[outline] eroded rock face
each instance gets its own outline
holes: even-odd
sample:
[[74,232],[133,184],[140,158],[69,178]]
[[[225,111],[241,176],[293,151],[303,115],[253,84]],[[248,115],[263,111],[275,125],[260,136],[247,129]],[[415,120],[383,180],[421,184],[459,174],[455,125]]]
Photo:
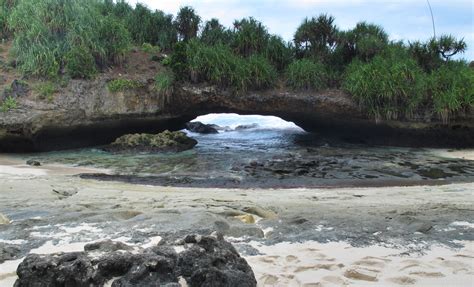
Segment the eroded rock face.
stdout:
[[124,134],[143,133],[156,133],[166,130],[179,130],[184,128],[186,123],[198,116],[213,113],[227,113],[273,115],[294,123],[309,132],[315,132],[321,135],[355,143],[407,146],[442,147],[474,147],[474,113],[453,116],[447,125],[437,118],[421,118],[412,120],[382,121],[377,122],[366,114],[348,94],[341,90],[328,90],[316,92],[296,92],[281,90],[272,90],[246,93],[237,96],[230,91],[222,90],[212,87],[195,86],[184,84],[174,90],[173,95],[165,98],[153,89],[153,77],[140,79],[147,84],[139,89],[133,89],[114,94],[107,90],[107,82],[112,79],[106,75],[100,75],[93,81],[71,80],[68,86],[61,90],[51,103],[35,100],[28,96],[17,97],[18,108],[4,113],[0,113],[0,152],[46,151],[108,144]]
[[193,148],[197,143],[197,141],[189,137],[184,133],[179,131],[173,132],[167,130],[158,134],[131,134],[122,136],[117,139],[109,146],[104,149],[113,152],[129,151],[162,152],[179,152]]
[[205,286],[241,286],[246,287],[256,286],[256,280],[252,270],[245,260],[240,256],[233,246],[221,237],[190,235],[177,244],[184,245],[184,251],[177,253],[172,245],[164,244],[132,252],[133,247],[120,243],[108,241],[86,245],[84,252],[76,252],[45,255],[29,254],[18,267],[17,272],[19,279],[15,282],[15,287],[28,286],[101,286],[113,279],[112,286],[177,286],[182,286],[178,283],[184,280],[190,287]]

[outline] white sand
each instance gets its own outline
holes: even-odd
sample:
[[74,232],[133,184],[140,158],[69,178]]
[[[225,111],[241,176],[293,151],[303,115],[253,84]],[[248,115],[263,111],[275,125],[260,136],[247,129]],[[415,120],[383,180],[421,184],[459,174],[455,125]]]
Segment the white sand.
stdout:
[[334,242],[323,244],[315,242],[306,242],[297,244],[283,243],[271,246],[261,246],[253,242],[253,246],[266,255],[245,257],[254,270],[259,286],[400,286],[404,285],[421,286],[474,286],[474,246],[472,242],[465,242],[466,247],[459,250],[438,246],[434,247],[425,254],[415,254],[403,255],[403,250],[399,250],[375,245],[369,247],[359,248],[353,247],[346,243]]
[[[319,286],[401,286],[407,285],[416,286],[473,286],[474,280],[474,242],[463,242],[466,247],[459,249],[452,249],[440,246],[433,247],[424,254],[403,254],[404,250],[400,250],[376,245],[360,248],[342,242],[320,243],[308,241],[301,243],[284,243],[268,246],[253,242],[249,243],[264,255],[244,257],[252,267],[258,282],[258,286],[302,286],[306,287]],[[42,246],[31,251],[31,253],[46,254],[64,252],[82,251],[85,243],[72,243],[55,245],[49,240]],[[18,260],[8,261],[0,265],[0,286],[12,286],[16,278],[15,270],[23,258]],[[158,242],[162,238],[156,237],[151,240],[147,247]]]

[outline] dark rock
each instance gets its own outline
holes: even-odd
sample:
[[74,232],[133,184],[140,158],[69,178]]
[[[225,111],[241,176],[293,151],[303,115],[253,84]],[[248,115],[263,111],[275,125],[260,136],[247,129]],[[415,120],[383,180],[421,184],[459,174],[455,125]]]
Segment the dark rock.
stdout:
[[235,128],[235,130],[246,130],[256,128],[260,126],[256,123],[251,123],[253,124],[244,125],[240,125]]
[[17,269],[17,274],[19,278],[15,283],[14,287],[31,286],[89,286],[96,286],[105,284],[105,278],[99,275],[93,266],[90,260],[84,252],[76,252],[72,253],[62,253],[51,255],[46,255],[30,254],[20,263]]
[[78,189],[74,187],[53,187],[52,192],[60,196],[61,198],[68,197],[72,196],[78,193]]
[[204,134],[214,134],[218,133],[217,129],[212,125],[206,124],[204,124],[200,122],[190,122],[186,124],[186,129],[192,132]]
[[5,243],[0,243],[0,264],[8,260],[12,260],[18,258],[20,254],[20,249],[17,247],[13,245],[3,244]]
[[103,241],[87,244],[84,246],[84,250],[87,251],[111,252],[119,250],[124,250],[126,251],[133,250],[133,247],[130,246],[121,242],[115,242],[109,239]]
[[27,95],[29,91],[28,85],[26,82],[19,80],[14,79],[12,83],[8,92],[8,95],[6,96],[10,96],[14,98],[22,97]]
[[231,244],[220,238],[209,237],[193,236],[194,238],[187,236],[186,241],[193,244],[179,255],[178,263],[181,274],[187,282],[190,287],[205,286],[256,286],[256,281],[253,272],[247,262],[242,258]]
[[39,161],[33,160],[29,160],[25,163],[28,165],[33,166],[41,166],[41,163]]
[[304,175],[309,173],[309,170],[304,168],[299,168],[295,170],[294,173],[294,174],[299,175],[299,176]]
[[103,150],[114,152],[134,151],[137,152],[178,152],[191,149],[197,144],[197,141],[189,137],[184,133],[179,131],[173,132],[167,130],[158,134],[135,134],[125,135],[117,139],[110,145]]
[[[18,267],[17,272],[18,278],[14,287],[29,286],[101,286],[113,279],[112,286],[161,286],[176,287],[180,286],[179,278],[183,277],[188,286],[256,286],[256,279],[250,267],[230,243],[225,241],[222,236],[215,237],[207,236],[191,235],[182,240],[185,250],[178,254],[171,245],[159,245],[132,253],[124,250],[130,247],[122,243],[107,241],[86,245],[86,252],[78,252],[43,255],[29,254]],[[88,253],[102,251],[107,252],[98,257]]]

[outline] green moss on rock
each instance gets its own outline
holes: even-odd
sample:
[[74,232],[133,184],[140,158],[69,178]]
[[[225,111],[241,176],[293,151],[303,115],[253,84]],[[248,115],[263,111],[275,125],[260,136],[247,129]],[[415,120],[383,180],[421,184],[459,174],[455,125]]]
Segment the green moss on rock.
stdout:
[[187,150],[193,148],[197,143],[197,141],[189,137],[184,133],[179,131],[173,132],[167,130],[158,134],[128,134],[116,139],[106,150],[113,151],[153,151],[157,152],[166,151],[177,152]]

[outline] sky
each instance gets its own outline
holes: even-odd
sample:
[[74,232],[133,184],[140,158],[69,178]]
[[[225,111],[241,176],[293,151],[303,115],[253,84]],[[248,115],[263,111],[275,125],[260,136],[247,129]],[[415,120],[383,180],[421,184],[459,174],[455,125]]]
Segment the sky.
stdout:
[[[335,16],[337,26],[341,29],[351,29],[358,21],[365,21],[383,26],[392,40],[426,40],[433,36],[433,31],[430,11],[426,0],[303,0],[165,0],[127,0],[132,4],[139,2],[153,9],[160,9],[167,13],[176,15],[179,8],[187,5],[192,6],[204,21],[217,17],[224,26],[230,27],[235,19],[251,16],[264,23],[271,33],[280,35],[287,40],[292,40],[294,32],[305,17],[317,16],[323,12]],[[435,20],[436,35],[451,34],[466,41],[469,49],[461,57],[470,61],[474,59],[474,0],[430,0]]]

